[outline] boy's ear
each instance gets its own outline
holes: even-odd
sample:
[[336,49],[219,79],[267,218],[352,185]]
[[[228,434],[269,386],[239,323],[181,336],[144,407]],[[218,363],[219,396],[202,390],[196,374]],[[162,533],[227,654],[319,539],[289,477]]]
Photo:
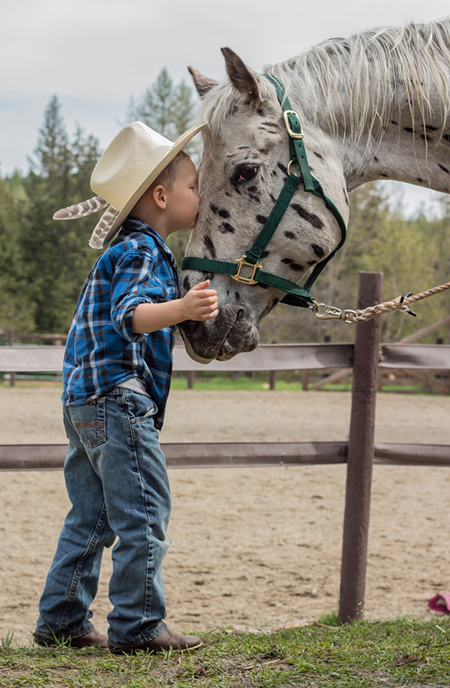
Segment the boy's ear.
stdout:
[[159,184],[148,191],[151,193],[151,198],[157,208],[161,210],[165,210],[167,205],[166,191],[163,185]]

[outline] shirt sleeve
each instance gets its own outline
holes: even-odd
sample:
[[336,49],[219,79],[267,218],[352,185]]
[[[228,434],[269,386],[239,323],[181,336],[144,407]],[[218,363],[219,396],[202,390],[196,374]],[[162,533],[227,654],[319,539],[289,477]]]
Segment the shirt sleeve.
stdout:
[[139,342],[143,340],[146,334],[134,334],[132,327],[132,320],[135,308],[141,303],[147,303],[162,302],[167,300],[167,292],[157,274],[155,256],[150,252],[139,250],[128,251],[118,261],[111,284],[111,319],[114,329],[129,342]]

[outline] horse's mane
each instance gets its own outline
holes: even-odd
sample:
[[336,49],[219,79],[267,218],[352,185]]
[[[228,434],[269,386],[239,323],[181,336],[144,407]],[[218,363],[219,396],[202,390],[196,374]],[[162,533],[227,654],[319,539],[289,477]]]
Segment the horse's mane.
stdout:
[[[401,27],[389,27],[371,30],[345,38],[334,38],[321,43],[302,54],[279,64],[265,66],[264,72],[278,76],[285,85],[287,92],[311,118],[334,135],[339,130],[356,142],[364,135],[375,139],[395,114],[395,93],[403,88],[414,122],[417,110],[425,127],[428,114],[438,101],[440,119],[444,124],[450,111],[450,17],[418,25],[412,24]],[[209,122],[212,131],[220,128],[224,117],[245,99],[226,81],[204,98],[199,114],[201,120]],[[260,86],[263,98],[274,98],[274,89],[263,79]]]
[[[292,92],[301,90],[301,101],[315,119],[335,133],[338,128],[357,142],[363,135],[376,136],[395,114],[395,92],[403,88],[414,122],[418,109],[422,123],[426,126],[426,118],[438,99],[441,121],[445,123],[450,109],[450,17],[439,20],[432,20],[425,24],[411,24],[401,27],[388,27],[367,31],[344,38],[336,38],[325,41],[296,57],[274,66],[267,66],[263,71],[278,75],[284,82],[291,83]],[[327,112],[322,111],[325,103]]]

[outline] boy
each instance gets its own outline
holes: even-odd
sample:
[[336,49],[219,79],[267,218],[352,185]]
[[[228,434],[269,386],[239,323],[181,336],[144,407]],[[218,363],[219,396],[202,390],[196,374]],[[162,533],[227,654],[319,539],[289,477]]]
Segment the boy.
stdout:
[[[170,491],[164,457],[158,439],[170,384],[175,325],[186,319],[205,320],[217,317],[217,292],[207,289],[209,281],[198,284],[181,299],[177,298],[177,272],[175,260],[165,241],[171,232],[193,227],[200,207],[195,166],[182,148],[204,125],[192,129],[173,143],[137,121],[122,130],[104,152],[91,177],[91,186],[99,197],[56,213],[56,219],[79,217],[110,204],[91,236],[90,246],[101,248],[119,235],[94,266],[82,289],[68,338],[63,367],[63,412],[69,447],[64,469],[67,490],[72,506],[64,524],[39,607],[40,613],[34,637],[37,644],[52,645],[57,640],[69,640],[73,647],[95,646],[108,647],[112,652],[186,650],[201,647],[201,639],[172,632],[163,621],[166,612],[161,573],[162,562],[169,545],[166,534],[171,508]],[[107,638],[94,629],[89,608],[97,590],[103,548],[111,546],[116,538],[109,592],[112,605]]]

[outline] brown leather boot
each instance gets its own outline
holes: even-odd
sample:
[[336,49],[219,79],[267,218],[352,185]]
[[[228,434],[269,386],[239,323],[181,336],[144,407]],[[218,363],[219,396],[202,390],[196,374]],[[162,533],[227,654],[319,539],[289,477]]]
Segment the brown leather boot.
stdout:
[[[102,648],[107,648],[107,637],[98,632],[95,628],[89,633],[79,637],[73,638],[71,636],[67,636],[60,639],[63,643],[67,643],[68,647],[80,648],[92,646]],[[34,636],[34,642],[39,645],[46,647],[51,647],[56,645],[56,639],[49,640]]]
[[114,654],[118,654],[123,653],[128,654],[133,651],[139,650],[146,651],[150,653],[156,653],[164,651],[189,651],[199,649],[203,644],[199,637],[188,635],[184,635],[174,632],[167,628],[162,633],[152,640],[136,646],[128,647],[120,647],[108,645],[110,651]]

